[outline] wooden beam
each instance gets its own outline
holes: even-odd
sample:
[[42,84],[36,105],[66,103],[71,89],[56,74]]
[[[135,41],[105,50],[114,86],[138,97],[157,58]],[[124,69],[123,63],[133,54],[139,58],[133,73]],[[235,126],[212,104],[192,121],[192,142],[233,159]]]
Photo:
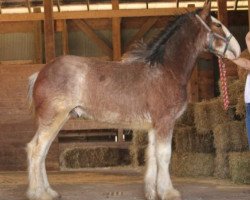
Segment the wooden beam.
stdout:
[[69,54],[68,41],[68,36],[67,21],[65,20],[63,20],[62,24],[63,22],[62,37],[62,51],[63,55],[65,55]]
[[35,21],[33,22],[34,30],[34,39],[35,55],[35,63],[42,63],[43,59],[42,61],[42,25],[40,21]]
[[55,58],[55,46],[54,31],[53,9],[53,0],[44,0],[44,27],[45,45],[45,54],[46,64]]
[[238,4],[238,0],[235,0],[234,10],[237,10]]
[[197,63],[192,73],[191,79],[189,80],[188,87],[188,99],[190,103],[198,102],[199,100],[199,94],[198,77],[198,70]]
[[72,22],[82,31],[95,43],[101,48],[104,53],[108,54],[108,56],[111,56],[112,54],[112,50],[104,41],[100,39],[92,29],[85,21],[81,20],[77,19],[79,20],[73,20]]
[[179,8],[179,0],[176,0],[176,7]]
[[[117,17],[113,17],[112,20],[112,37],[113,55],[113,60],[117,61],[121,60],[121,18]],[[119,0],[112,0],[112,6],[113,10],[119,10]]]
[[29,13],[31,13],[31,9],[30,0],[26,0],[26,2],[28,9]]
[[127,51],[131,44],[132,44],[136,41],[140,40],[145,34],[146,33],[150,30],[157,21],[158,19],[158,17],[149,17],[146,21],[141,27],[138,32],[134,35],[128,43],[126,47],[126,49]]
[[[55,12],[54,11],[53,16],[55,20],[62,19],[84,19],[105,18],[122,17],[120,18],[127,17],[133,17],[154,16],[171,16],[180,15],[189,12],[194,11],[194,8],[161,8],[159,9],[141,9],[119,10],[110,10],[88,11],[77,11],[59,12]],[[44,14],[42,13],[25,13],[21,14],[1,14],[0,17],[0,21],[31,21],[44,20]]]
[[227,6],[227,1],[223,0],[217,0],[218,8],[218,18],[224,25],[228,27],[228,21]]

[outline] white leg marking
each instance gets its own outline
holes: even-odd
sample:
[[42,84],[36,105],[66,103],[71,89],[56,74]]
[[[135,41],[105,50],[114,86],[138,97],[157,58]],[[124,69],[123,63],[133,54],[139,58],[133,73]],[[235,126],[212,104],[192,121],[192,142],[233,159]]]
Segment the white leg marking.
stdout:
[[156,185],[157,171],[157,167],[155,151],[155,134],[156,134],[154,129],[153,129],[148,132],[149,141],[147,151],[147,168],[145,176],[145,195],[147,200],[154,200],[156,197]]
[[29,175],[29,187],[27,193],[28,198],[32,200],[50,200],[60,197],[55,191],[51,189],[48,181],[45,166],[45,159],[50,146],[52,142],[56,136],[58,132],[64,123],[68,118],[68,117],[64,112],[61,116],[57,117],[49,127],[40,126],[36,134],[30,143],[27,145],[28,161],[29,169],[28,167]]
[[178,191],[173,188],[169,172],[169,166],[171,157],[172,149],[171,151],[172,134],[172,130],[168,138],[165,139],[165,141],[161,141],[155,140],[157,141],[156,150],[156,154],[158,170],[157,181],[157,193],[161,200],[167,200],[180,199],[180,195]]

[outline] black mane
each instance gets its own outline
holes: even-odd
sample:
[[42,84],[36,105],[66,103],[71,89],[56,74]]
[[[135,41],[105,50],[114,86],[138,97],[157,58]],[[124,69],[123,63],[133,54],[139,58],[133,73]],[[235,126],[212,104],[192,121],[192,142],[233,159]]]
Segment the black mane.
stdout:
[[202,9],[198,9],[193,12],[188,13],[184,14],[174,17],[158,35],[158,36],[153,39],[148,45],[145,44],[140,42],[136,44],[134,49],[126,54],[125,55],[123,60],[126,61],[143,61],[150,64],[152,66],[156,64],[163,64],[165,51],[166,47],[165,45],[169,40],[188,20],[193,15],[200,12],[201,10]]

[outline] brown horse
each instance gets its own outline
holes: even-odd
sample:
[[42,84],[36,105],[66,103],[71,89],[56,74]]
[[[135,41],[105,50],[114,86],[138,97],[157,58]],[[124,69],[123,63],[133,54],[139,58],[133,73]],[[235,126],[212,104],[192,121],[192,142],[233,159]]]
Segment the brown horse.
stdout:
[[95,59],[72,56],[63,56],[46,65],[40,72],[31,76],[29,84],[29,94],[34,106],[38,127],[36,134],[27,147],[29,170],[29,188],[27,193],[29,200],[52,200],[61,196],[51,188],[47,178],[45,166],[45,159],[50,146],[60,129],[71,116],[78,116],[90,120],[120,124],[131,124],[131,128],[149,129],[149,143],[147,151],[147,170],[145,176],[145,197],[149,200],[159,199],[166,200],[181,199],[178,191],[173,188],[169,173],[169,165],[171,154],[171,146],[172,134],[175,121],[185,110],[187,102],[187,95],[186,88],[192,72],[196,59],[201,52],[207,49],[219,56],[233,59],[239,56],[240,50],[238,42],[220,22],[210,16],[211,1],[207,1],[202,9],[177,17],[159,36],[148,45],[141,45],[126,55],[122,62],[108,62]]

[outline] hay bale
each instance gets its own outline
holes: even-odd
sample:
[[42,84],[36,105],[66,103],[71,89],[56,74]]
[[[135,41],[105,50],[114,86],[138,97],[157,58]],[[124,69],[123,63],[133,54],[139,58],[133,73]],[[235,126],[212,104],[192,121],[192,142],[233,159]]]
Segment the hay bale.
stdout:
[[198,153],[186,153],[184,154],[174,154],[172,155],[171,166],[171,172],[173,175],[180,176],[187,176],[191,177],[204,176],[212,176],[214,172],[214,155],[212,154]]
[[234,182],[239,183],[250,184],[250,152],[248,151],[249,152],[235,153],[230,153],[229,156],[229,166],[231,178]]
[[139,130],[134,130],[133,133],[132,145],[137,146],[144,146],[148,144],[148,135],[147,131]]
[[217,125],[214,130],[214,145],[215,147],[217,152],[221,152],[238,151],[243,151],[247,149],[248,147],[247,135],[246,134],[245,122],[235,121],[231,121],[233,122],[229,122]]
[[174,130],[173,137],[174,147],[174,151],[178,153],[192,152],[203,153],[210,153],[214,152],[213,141],[213,134],[211,131],[210,133],[201,135],[202,134],[197,134],[195,128],[191,126],[176,126]]
[[228,88],[228,93],[229,97],[230,105],[234,105],[233,106],[237,104],[238,103],[238,99],[241,94],[244,94],[245,82],[245,81],[240,80],[236,80],[230,83],[229,81]]
[[140,166],[145,164],[145,159],[146,149],[148,142],[148,135],[146,131],[139,130],[135,130],[134,132],[133,130],[133,136],[132,143],[130,146],[129,150],[130,154],[131,162],[133,166]]
[[130,164],[129,157],[129,152],[122,149],[114,148],[107,148],[101,147],[99,148],[78,148],[66,149],[62,154],[60,158],[61,166],[62,166],[66,168],[79,168],[98,167],[106,167],[111,166],[126,165]]
[[215,158],[214,175],[217,178],[226,179],[224,178],[229,178],[229,168],[228,153],[217,153]]
[[227,113],[223,108],[223,104],[220,98],[216,98],[209,101],[203,101],[195,104],[194,109],[194,119],[197,132],[197,133],[202,134],[207,134],[212,131],[215,127],[216,125],[227,122],[231,120],[230,116]]
[[245,105],[244,94],[242,93],[243,94],[239,95],[237,104],[236,105],[236,115],[237,115],[242,119],[244,119],[246,114],[246,109]]
[[141,146],[136,148],[134,147],[130,147],[129,151],[130,151],[131,164],[134,166],[143,166],[145,164],[146,158],[146,152],[147,146],[145,145],[146,146]]
[[190,103],[187,106],[186,110],[185,111],[176,122],[177,125],[182,125],[193,126],[194,124],[194,104]]

